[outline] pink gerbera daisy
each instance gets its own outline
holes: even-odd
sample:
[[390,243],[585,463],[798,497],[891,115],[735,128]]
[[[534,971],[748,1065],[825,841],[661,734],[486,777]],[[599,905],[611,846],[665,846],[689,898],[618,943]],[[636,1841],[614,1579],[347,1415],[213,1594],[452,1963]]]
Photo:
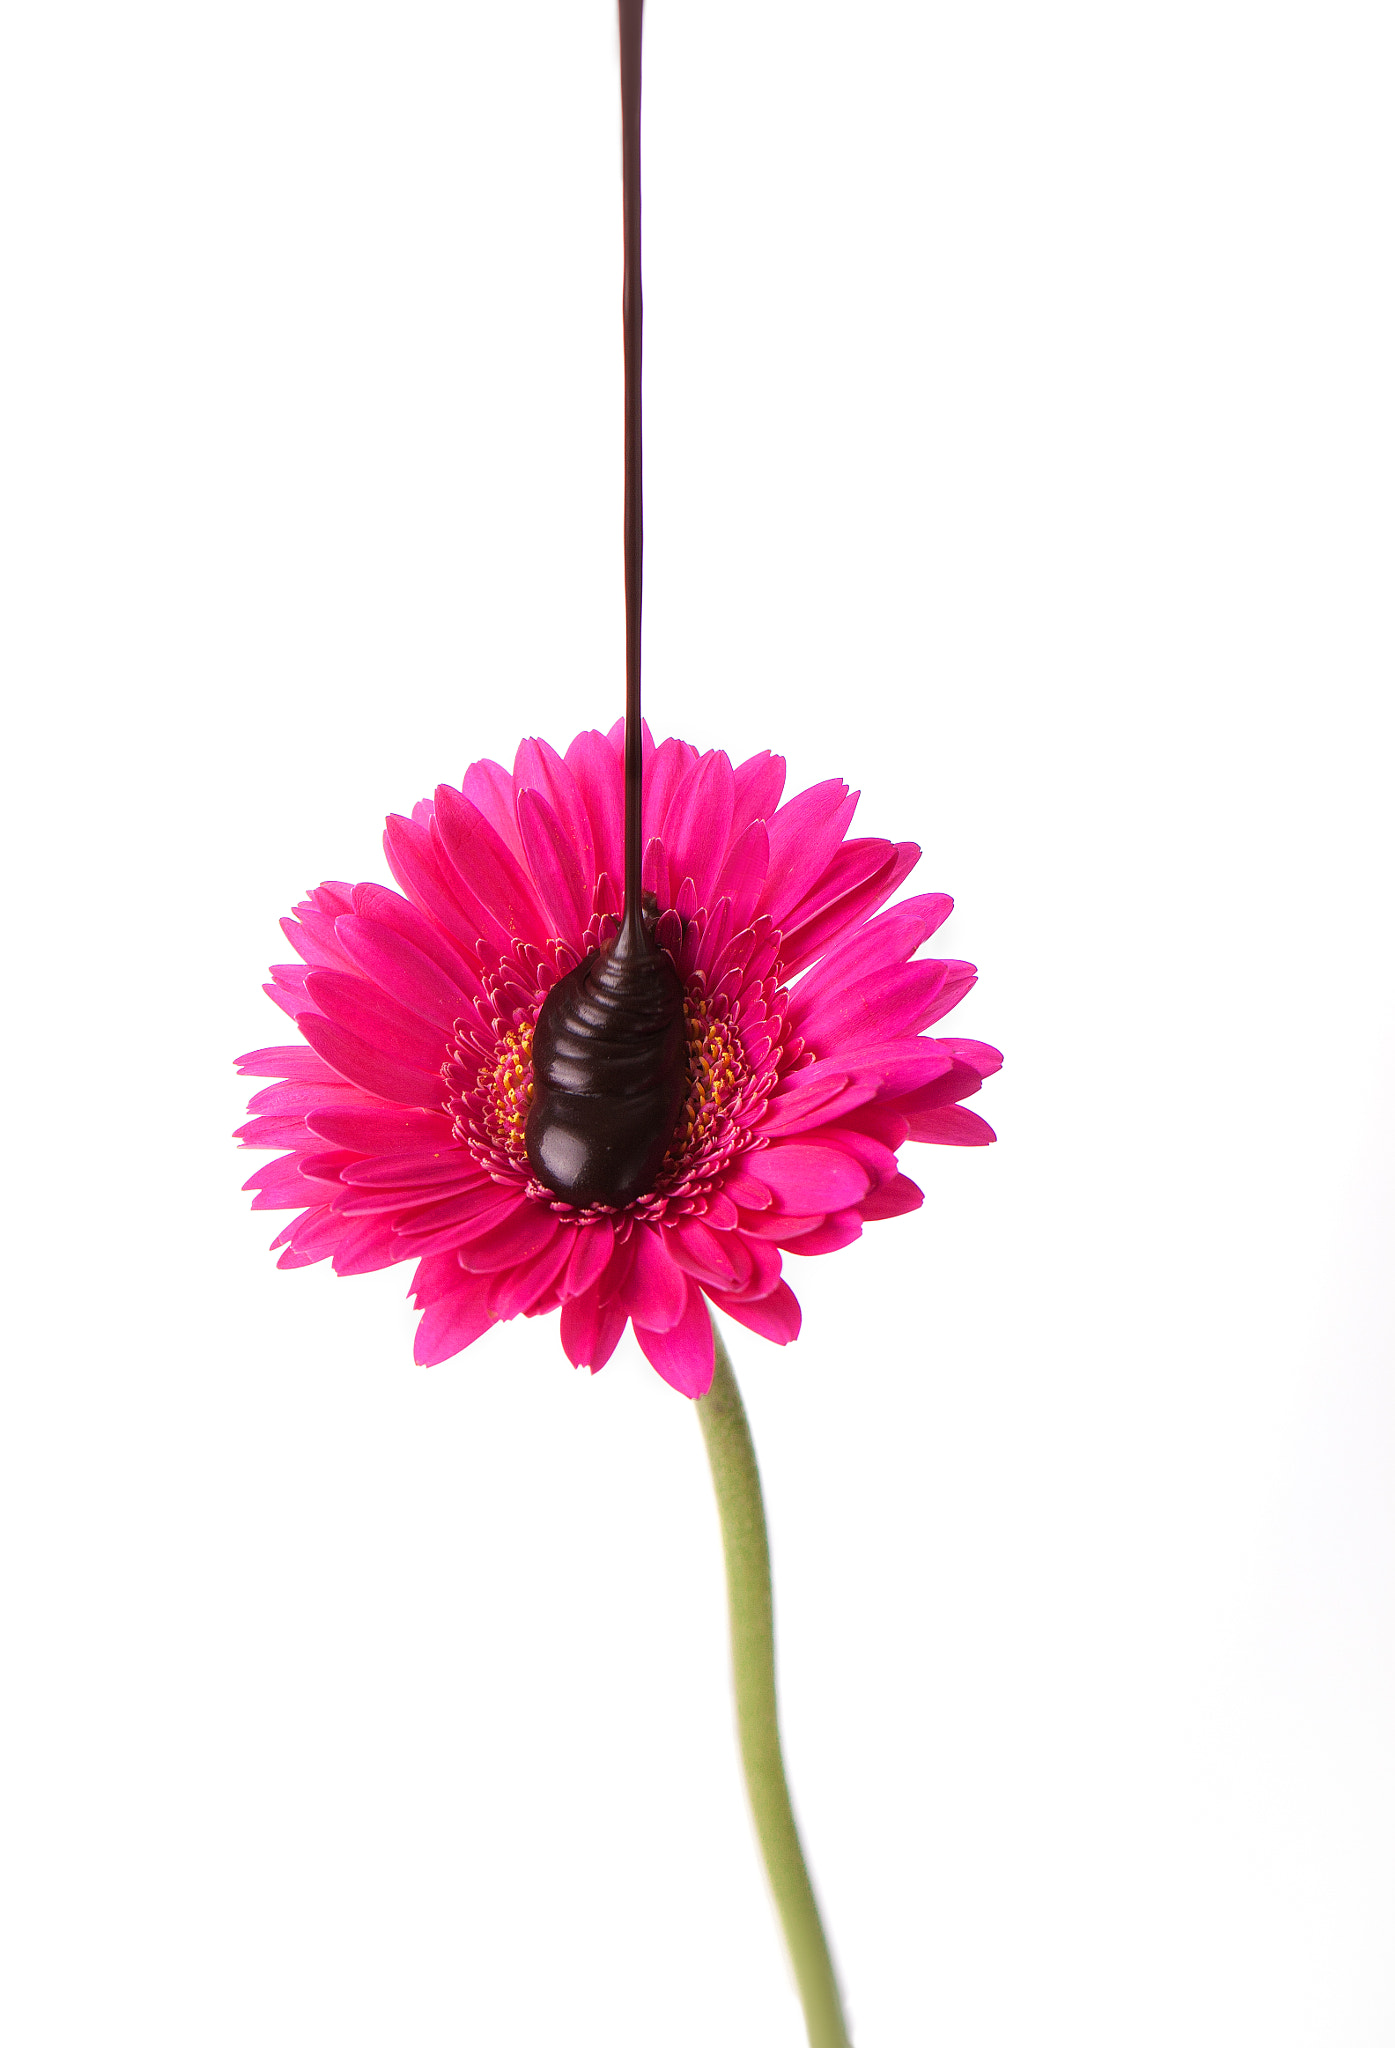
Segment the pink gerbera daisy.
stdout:
[[800,1308],[782,1272],[782,1255],[833,1252],[874,1222],[919,1208],[923,1193],[897,1166],[903,1142],[985,1145],[994,1132],[963,1103],[1002,1062],[989,1045],[924,1035],[973,985],[975,969],[960,961],[911,959],[953,908],[948,895],[919,895],[876,914],[920,858],[915,844],[847,836],[858,797],[836,779],[782,802],[785,762],[764,752],[734,768],[725,753],[644,735],[644,891],[657,902],[656,936],[683,981],[689,1069],[687,1098],[656,1185],[623,1209],[570,1206],[537,1181],[525,1151],[533,1026],[552,983],[612,937],[623,906],[623,726],[579,734],[563,757],[539,739],[522,742],[512,771],[485,760],[386,827],[386,857],[401,889],[325,882],[282,925],[301,963],[274,967],[268,993],[293,1018],[304,1042],[245,1055],[240,1071],[275,1080],[251,1099],[252,1120],[237,1133],[247,1146],[286,1153],[253,1173],[254,1208],[298,1211],[274,1241],[287,1268],[330,1258],[341,1275],[416,1259],[417,1361],[430,1366],[462,1350],[500,1320],[561,1310],[561,1342],[574,1365],[600,1369],[628,1323],[662,1378],[691,1398],[706,1392],[714,1365],[708,1302],[780,1345],[799,1334]]

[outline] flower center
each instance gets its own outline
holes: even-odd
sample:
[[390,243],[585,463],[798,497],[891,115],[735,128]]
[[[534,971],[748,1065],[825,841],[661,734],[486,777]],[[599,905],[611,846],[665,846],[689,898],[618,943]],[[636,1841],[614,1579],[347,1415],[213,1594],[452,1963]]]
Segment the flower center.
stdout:
[[[661,1213],[671,1199],[698,1194],[749,1141],[749,1134],[733,1122],[754,1083],[751,1063],[725,995],[711,996],[700,973],[689,982],[683,1001],[687,1075],[686,1094],[654,1188],[635,1205],[642,1214]],[[527,1177],[537,1198],[556,1200],[533,1176],[524,1140],[534,1087],[532,1049],[540,995],[529,1014],[515,1006],[515,989],[509,991],[511,1016],[496,1019],[494,1040],[483,1058],[468,1028],[458,1028],[453,1060],[448,1065],[456,1136],[495,1177],[517,1174]],[[595,1211],[575,1210],[582,1219]]]

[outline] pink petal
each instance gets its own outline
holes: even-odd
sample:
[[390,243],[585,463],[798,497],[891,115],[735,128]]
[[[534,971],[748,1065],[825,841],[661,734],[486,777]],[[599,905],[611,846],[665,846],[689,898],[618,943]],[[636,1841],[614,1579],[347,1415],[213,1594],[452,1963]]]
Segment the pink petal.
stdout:
[[380,1270],[409,1256],[394,1233],[389,1219],[374,1217],[355,1221],[340,1219],[342,1234],[333,1256],[335,1274],[346,1276]]
[[655,895],[661,911],[666,911],[672,903],[670,872],[665,844],[661,838],[655,837],[647,841],[644,850],[642,868],[642,887],[645,893]]
[[409,1012],[432,1027],[437,1038],[443,1033],[449,1039],[456,1020],[471,1007],[471,999],[455,979],[446,975],[436,963],[404,937],[386,925],[358,915],[340,917],[337,929],[351,962]]
[[835,1072],[822,1074],[804,1086],[768,1098],[764,1114],[759,1118],[762,1135],[786,1134],[830,1118],[838,1113],[834,1106],[839,1098],[847,1094],[852,1084],[846,1074]]
[[508,937],[471,897],[467,910],[457,878],[428,830],[415,821],[393,815],[387,819],[383,842],[386,859],[395,878],[411,901],[445,930],[469,958],[475,958],[478,940],[488,933],[496,949]]
[[296,969],[284,966],[277,966],[272,968],[272,982],[263,985],[264,991],[297,1025],[302,1015],[314,1009],[313,1001],[305,992],[302,980],[298,978],[309,971],[303,967]]
[[682,923],[695,918],[699,906],[696,887],[690,874],[681,881],[674,899],[674,910]]
[[917,1210],[923,1205],[924,1194],[915,1182],[901,1173],[894,1181],[875,1190],[858,1207],[864,1221],[869,1222],[888,1219]]
[[475,950],[483,966],[512,951],[518,935],[500,921],[478,896],[447,849],[438,820],[433,814],[429,828],[429,847],[435,869],[451,899],[457,905],[460,918],[480,935]]
[[341,1086],[343,1078],[304,1044],[263,1048],[240,1057],[235,1063],[238,1072],[245,1076],[277,1076],[289,1082]]
[[[893,1180],[898,1170],[895,1151],[870,1133],[840,1122],[821,1128],[818,1141],[836,1145],[857,1161],[868,1175],[874,1189]],[[356,1168],[345,1168],[345,1176],[360,1170]]]
[[572,1232],[559,1226],[552,1240],[532,1259],[497,1272],[488,1294],[488,1303],[492,1313],[498,1320],[508,1320],[533,1308],[550,1289],[570,1257]]
[[683,1314],[687,1296],[685,1277],[671,1260],[661,1232],[656,1226],[642,1224],[633,1232],[635,1244],[634,1264],[625,1287],[623,1299],[636,1328],[663,1330],[672,1328]]
[[307,963],[299,961],[273,965],[270,971],[275,982],[282,990],[295,991],[303,989],[306,978],[311,970]]
[[302,1175],[309,1179],[333,1184],[337,1194],[340,1184],[340,1178],[343,1168],[356,1162],[356,1155],[342,1150],[319,1149],[297,1153],[296,1162]]
[[[455,906],[459,921],[479,935],[474,949],[483,966],[512,951],[517,935],[496,917],[471,887],[458,862],[448,850],[433,806],[428,832],[428,847],[433,868],[442,888]],[[469,857],[465,841],[457,841],[457,852],[461,861]]]
[[289,1117],[261,1116],[253,1119],[235,1130],[232,1135],[240,1141],[243,1149],[282,1151],[289,1149],[306,1149],[314,1144],[313,1135],[308,1132],[303,1118]]
[[594,1287],[583,1294],[564,1301],[561,1314],[560,1333],[564,1351],[574,1366],[587,1368],[594,1373],[600,1370],[612,1354],[628,1320],[628,1314],[616,1304],[601,1304],[598,1289]]
[[801,1312],[796,1298],[786,1282],[782,1280],[773,1292],[760,1300],[735,1300],[726,1296],[713,1297],[722,1312],[772,1342],[783,1346],[798,1337],[801,1323]]
[[812,1086],[829,1074],[837,1072],[849,1074],[855,1086],[864,1080],[875,1083],[877,1093],[884,1097],[902,1096],[950,1071],[954,1063],[938,1041],[928,1038],[904,1037],[883,1044],[850,1046],[788,1076],[786,1085],[791,1099],[797,1096],[803,1086]]
[[[870,1069],[858,1065],[859,1053],[851,1052],[847,1058],[854,1071],[838,1071],[837,1063],[821,1062],[811,1068],[799,1070],[790,1078],[797,1081],[805,1073],[814,1077],[806,1087],[791,1087],[772,1101],[779,1107],[778,1117],[773,1110],[755,1125],[762,1135],[786,1137],[817,1133],[826,1135],[822,1127],[833,1122],[851,1121],[856,1129],[855,1113],[884,1093],[884,1080],[875,1059]],[[928,1070],[914,1050],[917,1041],[905,1040],[898,1045],[914,1049],[905,1057],[914,1062],[911,1071],[918,1075]],[[846,1083],[842,1092],[829,1096],[823,1084],[839,1077]],[[899,1065],[901,1053],[882,1051],[877,1056]],[[806,1093],[815,1106],[801,1117],[801,1102]],[[836,1070],[831,1073],[824,1071],[831,1063]]]
[[317,1192],[300,1173],[297,1154],[271,1161],[260,1168],[243,1185],[244,1191],[255,1191],[251,1206],[254,1211],[301,1209],[319,1205],[323,1198],[323,1189]]
[[862,1217],[856,1208],[828,1217],[813,1231],[799,1236],[788,1244],[787,1249],[800,1256],[816,1256],[836,1251],[855,1241],[862,1233]]
[[[492,1230],[509,1216],[521,1197],[514,1191],[482,1177],[478,1184],[423,1206],[414,1205],[421,1200],[390,1190],[361,1191],[339,1203],[343,1213],[368,1213],[391,1206],[397,1213],[397,1229],[410,1244],[412,1256],[427,1251],[425,1240],[451,1228],[453,1249]],[[402,1211],[408,1203],[413,1204],[410,1214]]]
[[977,1114],[956,1104],[918,1112],[907,1117],[910,1138],[917,1142],[957,1146],[980,1146],[995,1142],[996,1135],[991,1126]]
[[672,800],[680,784],[698,761],[697,751],[677,738],[669,738],[659,744],[644,765],[642,812],[643,834],[646,841],[663,835],[665,820]]
[[513,775],[501,764],[486,758],[471,764],[462,780],[462,793],[480,812],[516,858],[522,860],[523,850],[516,819],[516,788]]
[[[729,1234],[724,1240],[736,1274],[736,1285],[729,1291],[737,1296],[743,1296],[748,1288],[754,1287],[754,1294],[759,1295],[763,1289],[755,1285],[757,1274],[756,1262],[751,1247],[753,1241],[745,1229],[745,1217],[743,1213],[742,1228]],[[763,1291],[773,1291],[773,1285]],[[776,1271],[775,1282],[780,1277]]]
[[810,921],[864,887],[893,862],[896,850],[891,841],[878,837],[847,839],[838,847],[806,893],[789,911],[784,920],[786,938],[796,937]]
[[984,1079],[999,1071],[1003,1063],[1003,1055],[995,1048],[982,1042],[967,1039],[945,1038],[938,1042],[958,1060],[972,1067]]
[[563,1292],[569,1296],[584,1293],[597,1283],[610,1261],[614,1245],[614,1229],[609,1219],[603,1217],[592,1223],[575,1228],[572,1233],[573,1240]]
[[481,1169],[471,1153],[455,1139],[448,1128],[441,1133],[441,1142],[432,1149],[421,1147],[383,1156],[361,1159],[344,1170],[345,1185],[366,1188],[425,1189],[442,1192],[462,1182],[477,1184],[483,1180]]
[[770,864],[761,906],[778,926],[822,874],[846,835],[858,798],[837,778],[808,788],[782,807],[770,821]]
[[307,1263],[316,1262],[332,1254],[343,1236],[345,1225],[327,1206],[308,1212],[291,1227],[290,1240],[295,1250]]
[[[733,1293],[733,1298],[761,1298],[774,1291],[779,1284],[781,1271],[781,1252],[774,1243],[743,1234],[729,1239],[734,1264],[740,1263],[744,1269],[740,1276],[740,1285]],[[742,1256],[739,1262],[734,1255],[739,1251]]]
[[452,1255],[434,1255],[420,1259],[407,1291],[418,1309],[422,1309],[456,1291],[460,1284],[461,1270],[458,1260]]
[[247,1105],[249,1111],[284,1116],[304,1116],[311,1112],[325,1109],[367,1106],[368,1100],[339,1077],[331,1075],[324,1084],[291,1082],[274,1084],[255,1093]]
[[895,906],[844,938],[798,983],[792,993],[788,1014],[790,1031],[803,1032],[805,1022],[821,1004],[859,982],[906,962],[940,925],[953,907],[951,897],[932,893]]
[[[710,982],[719,963],[723,958],[733,926],[732,900],[724,895],[719,897],[709,914],[691,957],[686,949],[679,971],[685,976],[699,968]],[[697,929],[693,927],[688,940]]]
[[870,1177],[861,1165],[845,1151],[833,1145],[814,1141],[777,1141],[768,1148],[746,1155],[746,1172],[770,1190],[776,1207],[798,1214],[832,1213],[860,1200],[869,1192]]
[[622,1303],[633,1266],[640,1231],[632,1230],[623,1241],[616,1241],[611,1260],[598,1283],[599,1299],[602,1307],[611,1302]]
[[298,918],[281,918],[280,928],[301,959],[309,965],[328,966],[343,969],[349,964],[336,940],[333,920],[318,911],[303,907]]
[[838,1130],[849,1129],[865,1134],[895,1153],[906,1141],[908,1134],[906,1122],[900,1101],[877,1100],[852,1109],[838,1120]]
[[510,940],[520,938],[544,947],[551,934],[530,878],[503,840],[473,804],[444,784],[435,791],[435,825],[444,851],[461,882]]
[[614,756],[602,735],[595,731],[580,734],[567,750],[566,759],[583,801],[592,837],[596,875],[608,872],[613,879],[623,875],[623,780]]
[[885,902],[920,860],[920,848],[910,841],[894,846],[889,856],[871,877],[837,896],[815,914],[806,917],[801,909],[797,909],[798,925],[792,919],[784,937],[783,955],[787,973],[793,973],[817,958]]
[[707,1305],[699,1286],[685,1284],[686,1300],[682,1315],[670,1329],[656,1330],[637,1323],[634,1330],[641,1349],[659,1374],[670,1385],[690,1399],[698,1399],[709,1390],[714,1367],[713,1331]]
[[318,968],[307,978],[307,989],[321,1015],[373,1049],[404,1066],[415,1066],[425,1073],[437,1074],[449,1048],[447,1032],[423,1021],[374,984],[360,977]]
[[[438,1185],[404,1186],[395,1183],[382,1187],[361,1187],[351,1183],[342,1183],[334,1204],[339,1213],[347,1217],[391,1215],[396,1228],[408,1237],[420,1237],[434,1231],[446,1223],[460,1220],[463,1214],[476,1214],[483,1205],[479,1200],[466,1201],[493,1187],[496,1201],[504,1193],[481,1175],[473,1186],[452,1179]],[[364,1162],[354,1157],[347,1163],[356,1165]],[[421,1250],[421,1245],[412,1245],[413,1254]]]
[[521,790],[518,800],[518,823],[531,873],[553,932],[580,954],[584,929],[589,919],[593,877],[578,863],[578,853],[546,799],[535,788]]
[[736,1281],[735,1269],[721,1237],[699,1218],[690,1215],[665,1231],[669,1256],[682,1270],[691,1276],[719,1287],[731,1287]]
[[320,1198],[305,1186],[300,1170],[300,1154],[288,1154],[259,1164],[242,1185],[242,1191],[264,1191],[270,1189],[284,1189],[291,1192],[299,1192],[300,1200],[298,1206],[303,1207]]
[[[916,1113],[958,1102],[980,1090],[983,1083],[978,1073],[965,1062],[955,1059],[949,1071],[921,1086],[892,1098],[890,1107],[906,1120]],[[944,1051],[946,1041],[933,1041]]]
[[353,890],[353,913],[389,928],[433,962],[466,996],[473,996],[480,988],[478,958],[472,949],[466,951],[419,908],[397,892],[375,884],[359,884]]
[[669,854],[670,874],[680,882],[691,877],[699,904],[705,905],[713,898],[713,885],[727,854],[734,800],[734,776],[729,757],[721,750],[705,754],[675,794],[663,823],[663,838]]
[[419,1216],[411,1230],[404,1228],[400,1217],[395,1224],[403,1258],[450,1253],[458,1259],[470,1244],[496,1225],[507,1212],[508,1204],[496,1204],[452,1224],[430,1228]]
[[[741,1226],[743,1237],[764,1239],[778,1245],[786,1245],[822,1226],[827,1219],[824,1213],[802,1216],[768,1208],[764,1211],[747,1211],[742,1213]],[[748,1285],[751,1277],[748,1273],[746,1280]]]
[[544,800],[558,822],[575,867],[579,872],[588,906],[596,874],[595,852],[587,811],[569,766],[545,740],[524,738],[517,751],[514,769],[516,799],[526,790],[535,790]]
[[[667,951],[676,962],[683,946],[683,932],[682,921],[674,910],[665,910],[658,919],[654,929],[655,940],[658,946]],[[653,842],[657,847],[662,842]]]
[[956,961],[942,963],[950,970],[945,984],[925,1020],[927,1026],[936,1022],[958,1004],[974,985],[977,978],[976,969],[968,963]]
[[476,1276],[462,1272],[457,1287],[449,1294],[429,1305],[423,1312],[416,1334],[414,1352],[416,1363],[425,1366],[437,1364],[465,1349],[489,1329],[493,1322],[486,1303],[487,1283]]
[[[806,1049],[816,1054],[846,1054],[850,1048],[889,1041],[920,1032],[932,1018],[956,962],[922,961],[884,969],[873,977],[846,985],[806,1012],[799,1027]],[[314,976],[310,988],[319,1000]]]
[[328,880],[310,892],[312,906],[333,918],[351,909],[351,886],[340,881]]
[[765,1209],[771,1205],[772,1197],[770,1189],[760,1180],[742,1167],[728,1173],[723,1180],[723,1190],[731,1201],[747,1209]]
[[475,1273],[497,1271],[532,1259],[564,1229],[548,1205],[523,1198],[518,1201],[493,1228],[463,1245],[460,1252],[462,1264]]
[[385,1056],[323,1017],[306,1015],[301,1026],[309,1043],[337,1073],[370,1093],[388,1101],[439,1109],[444,1091],[439,1075],[429,1075]]
[[739,932],[751,922],[766,883],[770,854],[768,828],[762,820],[756,818],[743,832],[730,849],[713,889],[713,900],[730,897],[732,929]]
[[449,1121],[442,1116],[389,1104],[361,1100],[353,1108],[314,1107],[305,1118],[307,1128],[328,1143],[367,1154],[387,1154],[447,1140],[451,1129]]
[[757,754],[737,766],[734,771],[734,804],[731,831],[734,842],[754,819],[769,821],[777,811],[785,783],[786,765],[784,758],[771,754],[768,750]]

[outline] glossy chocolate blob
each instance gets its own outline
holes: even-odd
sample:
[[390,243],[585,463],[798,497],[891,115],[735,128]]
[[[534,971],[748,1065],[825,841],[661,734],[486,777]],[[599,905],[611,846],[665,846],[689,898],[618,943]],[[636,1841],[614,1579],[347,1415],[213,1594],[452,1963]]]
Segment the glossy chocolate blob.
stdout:
[[533,1172],[554,1194],[578,1206],[624,1206],[653,1187],[672,1137],[688,1086],[683,988],[669,956],[658,947],[640,901],[642,765],[640,667],[643,534],[641,404],[642,306],[640,267],[640,55],[643,0],[619,0],[624,232],[623,332],[625,377],[624,555],[626,615],[625,842],[625,915],[616,939],[553,986],[538,1017],[533,1040],[533,1098],[524,1134]]
[[669,1145],[689,1084],[682,984],[669,956],[655,945],[645,922],[639,951],[631,949],[629,924],[623,925],[612,949],[594,954],[552,987],[537,1020],[533,1042],[533,1098],[525,1133],[528,1157],[536,1176],[558,1196],[579,1206],[624,1205],[652,1188]]

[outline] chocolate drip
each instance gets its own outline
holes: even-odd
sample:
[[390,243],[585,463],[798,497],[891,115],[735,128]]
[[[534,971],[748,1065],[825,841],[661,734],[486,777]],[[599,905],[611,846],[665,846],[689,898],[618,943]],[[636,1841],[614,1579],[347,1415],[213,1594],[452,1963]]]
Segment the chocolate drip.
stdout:
[[682,985],[670,958],[657,944],[641,898],[642,768],[640,652],[643,542],[641,399],[642,313],[640,250],[640,73],[643,0],[619,0],[624,234],[625,493],[624,530],[626,620],[625,895],[623,922],[614,941],[570,972],[550,990],[536,1024],[533,1046],[533,1098],[525,1133],[528,1158],[537,1177],[557,1195],[573,1204],[623,1206],[654,1186],[688,1089]]
[[637,958],[629,949],[628,921],[610,951],[592,955],[551,990],[538,1020],[533,1043],[534,1097],[526,1134],[530,1163],[544,1183],[576,1205],[623,1205],[649,1190],[657,1178],[688,1085],[681,985],[667,955],[653,948],[652,937],[644,926],[646,951]]

